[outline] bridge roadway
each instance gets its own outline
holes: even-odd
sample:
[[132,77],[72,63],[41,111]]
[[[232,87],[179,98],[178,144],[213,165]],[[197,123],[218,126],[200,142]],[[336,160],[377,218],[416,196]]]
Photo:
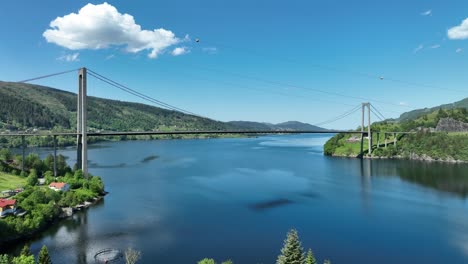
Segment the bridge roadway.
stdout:
[[[367,134],[367,131],[351,131],[329,130],[308,130],[286,131],[277,131],[261,130],[257,131],[247,130],[228,130],[224,131],[212,130],[210,131],[133,131],[127,132],[119,131],[97,132],[87,132],[86,135],[89,136],[111,136],[134,135],[190,135],[213,134],[334,134],[338,133],[353,134]],[[51,132],[49,133],[14,133],[0,134],[0,138],[2,136],[76,136],[82,133],[70,132],[57,132],[55,133]],[[379,132],[375,131],[375,133],[398,134],[411,134],[416,132]]]

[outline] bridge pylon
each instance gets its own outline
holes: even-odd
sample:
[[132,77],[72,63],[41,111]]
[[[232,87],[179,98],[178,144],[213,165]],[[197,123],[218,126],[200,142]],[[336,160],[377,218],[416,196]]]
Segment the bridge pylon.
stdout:
[[362,110],[361,129],[361,155],[365,154],[363,153],[364,135],[366,134],[365,129],[365,110],[367,107],[367,113],[368,121],[367,125],[368,127],[367,131],[368,141],[368,154],[370,155],[372,152],[372,143],[371,124],[371,105],[368,101],[367,103],[362,103]]
[[87,148],[87,69],[82,67],[79,71],[78,76],[77,116],[77,167],[83,171],[83,175],[86,179],[88,177]]

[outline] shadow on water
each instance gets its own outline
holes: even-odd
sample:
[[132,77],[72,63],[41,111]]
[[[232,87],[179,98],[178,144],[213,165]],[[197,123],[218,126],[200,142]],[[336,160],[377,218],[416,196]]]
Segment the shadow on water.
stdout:
[[280,199],[275,199],[267,201],[257,203],[249,205],[249,208],[255,211],[263,211],[278,207],[285,206],[294,203],[294,201],[288,199],[282,198],[278,198]]
[[159,158],[159,156],[157,155],[151,155],[149,156],[148,156],[141,160],[141,163],[147,163],[151,161]]
[[122,168],[127,167],[127,164],[125,163],[114,164],[108,165],[101,165],[97,163],[93,162],[89,163],[89,168]]
[[408,160],[361,160],[359,171],[362,178],[362,187],[369,188],[371,176],[380,175],[379,177],[398,177],[402,180],[439,191],[453,194],[465,199],[468,195],[468,164],[457,164],[437,162],[414,161]]

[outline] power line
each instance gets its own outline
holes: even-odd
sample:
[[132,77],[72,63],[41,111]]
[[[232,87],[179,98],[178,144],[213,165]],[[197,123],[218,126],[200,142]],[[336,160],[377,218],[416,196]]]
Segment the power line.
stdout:
[[[371,79],[403,84],[409,86],[427,88],[441,90],[445,91],[449,91],[466,94],[468,91],[466,90],[462,90],[446,88],[434,85],[430,85],[422,83],[412,82],[390,77],[386,77],[372,73],[358,71],[341,68],[328,65],[324,65],[315,63],[308,63],[307,66],[324,70],[329,71],[344,73],[351,75],[360,76]],[[229,49],[235,52],[248,54],[269,59],[270,60],[285,61],[303,66],[305,66],[297,60],[289,57],[281,56],[272,57],[271,55],[263,54],[257,50],[253,50],[246,48],[240,49],[232,46],[219,43],[209,42],[207,44]]]
[[193,66],[203,70],[226,74],[236,76],[240,78],[253,80],[266,83],[272,85],[284,87],[289,87],[312,91],[342,97],[368,101],[391,105],[401,107],[405,107],[409,108],[409,106],[397,104],[395,103],[384,101],[358,96],[353,96],[340,93],[336,92],[327,91],[315,88],[313,88],[297,85],[275,81],[265,79],[238,73],[230,72],[223,70],[216,69],[207,67]]
[[88,70],[90,75],[97,79],[110,85],[121,90],[131,94],[140,98],[168,109],[174,111],[199,117],[206,118],[206,117],[201,116],[189,111],[180,108],[166,103],[146,95],[139,92],[135,90],[123,85],[112,80],[89,69]]
[[71,70],[55,73],[41,76],[24,80],[20,81],[17,82],[20,83],[25,83],[30,82],[36,80],[43,79],[47,78],[64,74],[80,70],[78,69],[74,69],[72,70]]

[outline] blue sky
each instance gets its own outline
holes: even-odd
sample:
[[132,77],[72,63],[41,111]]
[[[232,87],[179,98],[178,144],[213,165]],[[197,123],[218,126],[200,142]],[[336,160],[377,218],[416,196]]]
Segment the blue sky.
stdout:
[[[243,120],[274,122],[296,120],[315,124],[339,115],[365,100],[354,97],[367,97],[387,117],[397,117],[400,113],[419,108],[457,101],[468,96],[468,23],[461,24],[468,16],[468,1],[361,1],[298,1],[253,1],[185,0],[147,1],[109,0],[105,6],[102,1],[18,0],[3,2],[0,11],[0,30],[3,36],[0,42],[0,80],[14,81],[75,68],[86,67],[160,100],[204,116],[224,121]],[[90,77],[88,94],[107,98],[143,102]],[[76,92],[76,75],[69,74],[35,82],[36,83]],[[325,126],[331,128],[353,128],[359,125],[359,113]],[[79,12],[86,5],[89,12]]]

